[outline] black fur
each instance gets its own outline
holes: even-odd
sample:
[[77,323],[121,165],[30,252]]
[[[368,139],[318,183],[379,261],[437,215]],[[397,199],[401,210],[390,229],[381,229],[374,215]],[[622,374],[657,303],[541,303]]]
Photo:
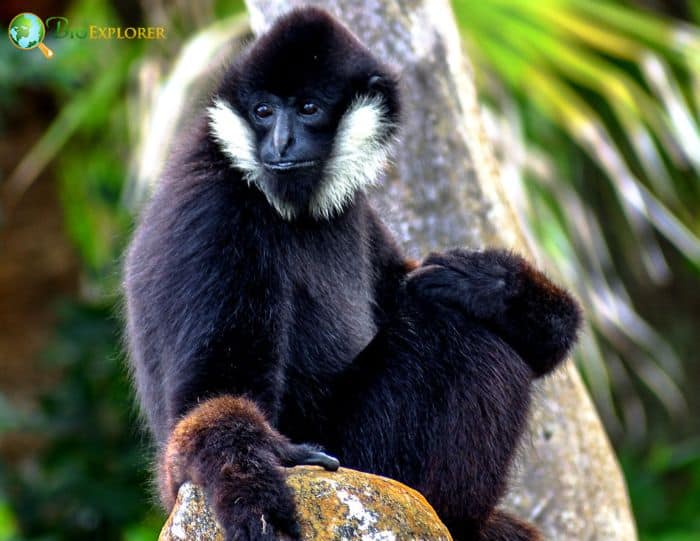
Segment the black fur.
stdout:
[[375,91],[383,93],[389,118],[394,123],[398,120],[400,112],[398,95],[394,88],[396,77],[388,68],[380,63],[354,35],[325,12],[318,9],[309,8],[298,10],[276,22],[274,29],[262,36],[255,43],[251,54],[241,55],[223,78],[219,93],[244,112],[256,93],[264,90],[278,96],[315,95],[321,92],[327,100],[334,102],[336,122],[351,100],[359,92]]
[[[419,266],[407,261],[360,191],[343,212],[324,220],[301,216],[294,220],[283,219],[256,185],[245,183],[202,122],[161,181],[139,224],[127,256],[126,285],[129,346],[139,398],[160,449],[161,495],[166,506],[172,505],[178,485],[189,478],[204,486],[230,539],[269,540],[298,536],[293,503],[278,467],[312,462],[333,469],[338,465],[314,445],[336,455],[344,466],[386,475],[415,487],[425,495],[458,540],[539,540],[535,529],[494,509],[505,489],[510,463],[526,422],[532,379],[550,371],[564,358],[574,342],[581,316],[576,302],[518,256],[502,251],[471,252],[460,250],[431,255]],[[395,79],[346,29],[318,9],[304,9],[284,18],[229,71],[218,92],[243,113],[246,93],[259,89],[281,94],[323,88],[337,104],[336,122],[357,93],[379,91],[393,122],[399,111]]]

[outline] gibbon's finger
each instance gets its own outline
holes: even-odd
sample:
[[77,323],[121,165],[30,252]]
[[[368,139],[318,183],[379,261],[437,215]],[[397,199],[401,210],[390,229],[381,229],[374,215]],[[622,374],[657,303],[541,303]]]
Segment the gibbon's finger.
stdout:
[[291,467],[299,465],[318,465],[330,471],[336,471],[339,467],[339,461],[335,458],[323,452],[320,447],[310,444],[289,444],[280,450],[279,457],[281,465],[285,467]]
[[297,465],[315,465],[320,466],[329,471],[337,471],[340,465],[339,460],[336,458],[319,451],[315,451],[310,453],[299,461]]

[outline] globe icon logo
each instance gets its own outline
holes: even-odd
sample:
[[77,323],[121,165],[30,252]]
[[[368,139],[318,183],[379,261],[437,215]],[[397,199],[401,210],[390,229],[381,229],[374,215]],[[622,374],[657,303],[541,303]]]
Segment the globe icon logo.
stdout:
[[47,59],[53,56],[53,51],[43,44],[46,32],[43,20],[35,14],[26,12],[15,16],[10,23],[8,29],[8,33],[10,41],[16,48],[24,50],[30,50],[38,47]]

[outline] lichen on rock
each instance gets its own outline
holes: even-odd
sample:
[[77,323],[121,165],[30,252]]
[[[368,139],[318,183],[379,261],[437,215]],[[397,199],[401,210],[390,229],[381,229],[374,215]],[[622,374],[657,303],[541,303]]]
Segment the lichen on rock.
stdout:
[[183,541],[187,540],[210,541],[224,541],[224,535],[212,512],[200,487],[186,482],[180,488],[175,505],[160,534],[159,541]]
[[[378,476],[343,468],[336,472],[330,472],[314,467],[296,467],[288,471],[287,482],[295,496],[303,541],[393,541],[412,540],[451,541],[450,534],[423,496],[414,490],[396,481]],[[201,490],[188,482],[181,487],[176,504],[160,535],[159,541],[180,541],[186,539],[196,539],[202,541],[223,541],[223,534],[208,506]]]

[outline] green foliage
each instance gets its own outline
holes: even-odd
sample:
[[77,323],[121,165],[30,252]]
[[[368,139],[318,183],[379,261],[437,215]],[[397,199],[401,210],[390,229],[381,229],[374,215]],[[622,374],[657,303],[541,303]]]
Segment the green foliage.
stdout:
[[[92,286],[112,292],[114,280],[103,280],[114,276],[114,265],[130,222],[129,215],[120,203],[121,193],[126,176],[129,152],[129,133],[127,123],[127,86],[131,77],[130,67],[142,52],[142,45],[137,41],[89,41],[78,39],[51,39],[49,44],[56,52],[50,63],[42,57],[0,47],[0,69],[12,70],[13,76],[0,77],[4,91],[0,106],[10,111],[26,93],[41,92],[41,100],[60,103],[60,110],[41,137],[7,180],[11,191],[19,196],[49,163],[58,179],[68,232],[84,261]],[[119,20],[108,1],[93,2],[78,2],[66,14],[72,28],[84,27],[93,22]]]
[[621,454],[621,462],[627,477],[629,490],[642,541],[696,541],[700,535],[700,516],[696,505],[700,500],[700,438],[673,445],[657,443],[644,451],[629,449]]
[[10,541],[17,537],[17,528],[16,519],[11,507],[5,499],[0,497],[0,541]]
[[39,412],[25,429],[40,435],[46,442],[37,463],[17,471],[3,471],[4,486],[25,539],[119,539],[124,526],[131,524],[132,538],[137,538],[138,524],[148,520],[154,513],[149,500],[148,479],[148,456],[138,431],[131,389],[124,367],[119,337],[119,323],[111,303],[67,302],[60,307],[56,336],[46,355],[47,369],[62,373],[62,384],[54,388],[42,398]]
[[696,97],[700,71],[700,28],[611,1],[569,0],[468,2],[455,0],[455,10],[477,69],[478,80],[496,143],[510,183],[523,196],[514,200],[537,242],[579,293],[585,305],[594,333],[585,337],[579,363],[608,426],[618,436],[643,437],[649,405],[640,400],[640,392],[649,390],[670,416],[681,419],[686,412],[681,361],[660,330],[649,324],[633,301],[640,291],[669,284],[678,270],[671,265],[668,253],[672,246],[700,276],[700,222],[694,209],[700,206],[700,114]]
[[[131,219],[127,211],[121,204],[121,194],[127,172],[124,165],[128,162],[128,149],[126,144],[114,145],[114,141],[128,141],[126,106],[125,101],[116,99],[124,90],[123,73],[125,66],[120,70],[110,71],[86,91],[87,96],[76,97],[63,111],[75,104],[85,109],[90,122],[81,122],[79,132],[74,135],[67,150],[56,160],[56,174],[60,182],[60,191],[67,229],[80,253],[86,268],[95,282],[108,291],[114,291],[115,282],[109,276],[116,276],[114,265],[119,259],[116,255],[121,251]],[[75,148],[92,148],[88,155],[71,150]]]
[[[35,434],[44,442],[35,461],[13,468],[0,466],[0,522],[0,539],[154,539],[164,519],[151,499],[149,453],[134,410],[133,392],[125,372],[115,294],[118,288],[120,255],[133,219],[122,203],[122,192],[128,172],[130,145],[127,91],[132,75],[131,67],[143,52],[139,41],[106,42],[64,39],[46,42],[56,53],[50,63],[31,54],[0,48],[0,74],[6,70],[13,76],[1,77],[0,107],[10,112],[27,93],[61,107],[43,135],[8,180],[10,186],[26,187],[48,164],[58,182],[67,230],[83,262],[85,300],[66,301],[58,311],[56,335],[45,355],[48,369],[61,375],[61,383],[41,398],[39,411],[31,415],[16,412],[0,398],[0,430]],[[66,15],[75,26],[119,20],[109,1],[76,2]],[[12,127],[0,124],[0,131]]]

